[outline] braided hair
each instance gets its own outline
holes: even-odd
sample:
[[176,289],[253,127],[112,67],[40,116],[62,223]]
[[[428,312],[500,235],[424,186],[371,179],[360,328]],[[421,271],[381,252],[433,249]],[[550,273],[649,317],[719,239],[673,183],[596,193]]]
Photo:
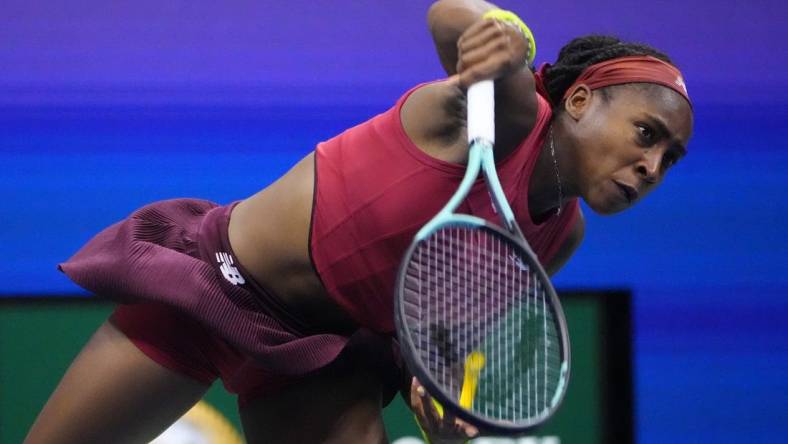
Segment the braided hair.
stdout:
[[[545,71],[545,87],[553,104],[557,108],[562,108],[563,97],[566,91],[575,81],[586,68],[594,64],[615,58],[631,56],[652,56],[668,63],[672,63],[668,56],[647,45],[624,42],[614,36],[591,35],[573,39],[560,50],[557,61]],[[607,98],[606,93],[602,91],[603,97]]]

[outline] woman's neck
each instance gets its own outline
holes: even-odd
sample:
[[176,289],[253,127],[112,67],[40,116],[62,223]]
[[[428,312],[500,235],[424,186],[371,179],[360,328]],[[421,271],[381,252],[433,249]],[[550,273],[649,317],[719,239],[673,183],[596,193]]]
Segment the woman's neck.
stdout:
[[558,212],[560,207],[569,199],[574,197],[573,188],[568,180],[570,175],[567,141],[559,136],[562,134],[560,122],[554,119],[538,155],[529,183],[528,198],[529,213],[533,222],[539,224]]

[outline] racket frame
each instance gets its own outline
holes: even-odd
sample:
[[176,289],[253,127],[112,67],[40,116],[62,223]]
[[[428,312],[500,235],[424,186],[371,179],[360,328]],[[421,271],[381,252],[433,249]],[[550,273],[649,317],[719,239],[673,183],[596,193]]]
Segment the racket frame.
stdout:
[[[468,91],[468,134],[470,145],[466,171],[458,189],[439,213],[419,230],[400,263],[395,289],[395,324],[403,358],[408,368],[426,389],[431,396],[459,418],[479,427],[485,432],[513,435],[521,434],[541,425],[557,411],[564,399],[570,375],[571,350],[565,315],[552,283],[521,231],[504,193],[496,171],[493,151],[494,135],[493,119],[493,81],[483,81],[471,86]],[[459,401],[446,394],[413,352],[416,348],[406,323],[403,298],[404,288],[408,265],[418,246],[433,233],[443,228],[452,227],[468,227],[484,230],[503,240],[520,251],[521,255],[541,280],[558,329],[563,360],[560,371],[560,380],[549,407],[528,422],[518,423],[494,420],[475,414],[459,405]],[[492,202],[506,229],[497,226],[477,216],[455,213],[477,180],[480,172],[485,176]]]
[[509,435],[521,434],[542,425],[560,406],[563,401],[570,376],[571,360],[570,345],[566,321],[560,302],[552,285],[545,285],[550,282],[541,266],[535,266],[539,264],[531,249],[517,238],[496,225],[488,223],[483,219],[467,215],[444,216],[439,224],[432,225],[434,230],[453,226],[472,227],[486,231],[518,248],[534,271],[541,275],[542,287],[550,301],[550,307],[560,335],[560,345],[563,358],[560,371],[561,375],[559,385],[556,389],[548,409],[528,422],[518,423],[496,421],[476,414],[460,406],[459,401],[445,393],[426,367],[416,356],[416,348],[412,336],[407,328],[404,301],[401,295],[404,291],[407,265],[421,241],[414,241],[409,248],[400,267],[396,284],[395,313],[395,323],[403,359],[411,372],[434,398],[457,417],[471,424],[478,426],[485,432]]

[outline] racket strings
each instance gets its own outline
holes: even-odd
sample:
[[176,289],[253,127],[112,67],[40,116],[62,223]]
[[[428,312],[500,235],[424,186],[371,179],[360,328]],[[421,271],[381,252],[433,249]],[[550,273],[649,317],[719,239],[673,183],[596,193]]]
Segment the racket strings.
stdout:
[[441,229],[417,246],[406,269],[404,306],[405,318],[422,362],[446,394],[458,399],[463,388],[465,359],[471,352],[480,351],[485,357],[485,364],[479,373],[471,411],[489,418],[504,421],[526,422],[542,415],[552,407],[552,400],[561,380],[562,349],[552,305],[537,273],[510,242],[484,230],[454,227]]

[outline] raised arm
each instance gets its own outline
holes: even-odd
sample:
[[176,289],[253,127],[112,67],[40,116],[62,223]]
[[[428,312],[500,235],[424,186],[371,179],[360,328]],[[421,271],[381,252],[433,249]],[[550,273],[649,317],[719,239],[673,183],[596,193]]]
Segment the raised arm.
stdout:
[[443,155],[447,146],[456,147],[455,153],[463,153],[466,147],[464,139],[464,92],[469,85],[484,79],[496,79],[496,157],[502,157],[509,153],[528,135],[535,123],[537,104],[533,75],[526,65],[526,59],[529,49],[529,42],[518,28],[496,20],[482,19],[484,13],[497,7],[489,2],[472,0],[441,0],[432,5],[428,14],[428,22],[441,63],[451,78],[444,84],[414,94],[403,109],[402,118],[406,131],[417,144],[429,153],[436,153],[445,159],[454,160],[459,156]]
[[484,13],[496,8],[492,3],[472,0],[442,0],[434,3],[430,8],[428,14],[428,25],[435,43],[439,58],[447,74],[452,75],[457,73],[458,51],[457,42],[464,31],[481,18]]

